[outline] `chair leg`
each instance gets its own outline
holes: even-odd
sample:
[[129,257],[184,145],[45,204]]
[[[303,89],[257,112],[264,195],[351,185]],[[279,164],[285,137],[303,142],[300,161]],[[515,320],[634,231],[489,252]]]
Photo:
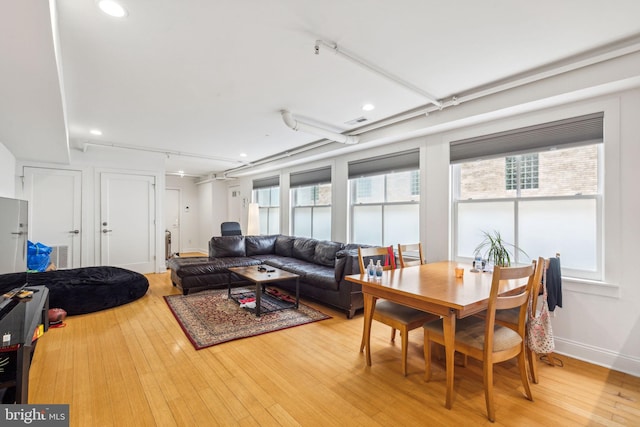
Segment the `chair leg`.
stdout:
[[522,381],[526,396],[528,400],[533,401],[533,398],[529,382],[529,378],[526,367],[526,358],[524,348],[517,357],[517,361],[520,372],[521,379]]
[[391,330],[391,342],[394,342],[395,340],[396,333],[396,329],[392,327]]
[[531,380],[534,384],[538,384],[537,359],[537,355],[532,350],[527,347],[526,346],[526,350],[528,362],[530,373]]
[[430,381],[431,377],[431,343],[429,340],[429,333],[426,329],[424,332],[424,348],[425,370],[425,381]]
[[408,335],[409,331],[406,327],[400,330],[402,346],[402,372],[405,377],[407,374],[407,368],[408,346]]
[[360,352],[363,352],[365,345],[365,340],[364,331],[361,339],[360,350]]
[[495,409],[493,403],[493,364],[488,362],[487,360],[483,360],[483,367],[484,389],[487,412],[488,419],[492,422],[495,422]]

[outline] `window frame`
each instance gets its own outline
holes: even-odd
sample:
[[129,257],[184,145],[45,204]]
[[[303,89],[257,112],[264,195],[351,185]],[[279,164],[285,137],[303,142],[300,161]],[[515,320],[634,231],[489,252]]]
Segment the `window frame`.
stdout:
[[[595,265],[595,271],[581,270],[569,268],[563,265],[563,275],[585,280],[603,281],[605,277],[604,228],[604,209],[605,187],[603,167],[604,163],[605,148],[603,143],[587,144],[588,145],[595,145],[597,150],[598,185],[596,194],[582,195],[584,194],[552,196],[521,196],[522,189],[519,171],[518,173],[516,195],[512,197],[504,197],[477,199],[460,199],[461,173],[461,163],[450,164],[452,188],[452,242],[451,247],[454,260],[460,262],[472,262],[471,258],[458,256],[458,248],[459,226],[458,221],[459,205],[473,203],[485,203],[500,202],[513,203],[514,220],[513,224],[514,236],[514,245],[519,248],[519,204],[523,202],[574,200],[594,200],[596,205],[596,230],[595,253],[596,258]],[[515,253],[515,263],[520,264],[530,263],[530,259],[522,259],[520,255]],[[539,154],[545,151],[540,150],[529,154]],[[504,159],[513,155],[505,155]],[[536,254],[528,254],[531,258]]]
[[[380,246],[385,246],[385,213],[386,207],[395,206],[420,206],[421,187],[420,176],[420,168],[401,171],[387,171],[371,175],[355,177],[348,179],[349,221],[349,242],[362,243],[355,241],[355,227],[353,226],[356,207],[380,206],[381,210],[381,227],[380,233],[381,239]],[[382,202],[365,202],[355,203],[358,191],[355,187],[358,180],[365,178],[373,178],[383,176],[383,192],[384,198]],[[398,172],[410,172],[409,183],[409,196],[418,198],[418,200],[413,199],[405,201],[395,201],[391,202],[387,201],[388,197],[388,176]],[[418,177],[418,190],[416,195],[414,190],[415,184],[414,180],[416,173]],[[418,223],[419,219],[420,213],[418,213]]]
[[[320,191],[320,186],[327,184],[332,192],[333,190],[331,183],[324,183],[316,183],[316,184],[291,187],[289,192],[290,196],[291,213],[290,214],[290,226],[292,235],[302,235],[295,232],[296,228],[295,219],[296,218],[295,211],[298,209],[311,209],[311,234],[310,238],[316,238],[314,235],[314,212],[316,208],[329,208],[331,213],[332,204],[318,204],[318,202]],[[296,196],[295,192],[304,188],[312,188],[314,193],[313,204],[297,205],[296,202]],[[329,229],[331,235],[331,223]],[[331,196],[329,200],[332,200]]]

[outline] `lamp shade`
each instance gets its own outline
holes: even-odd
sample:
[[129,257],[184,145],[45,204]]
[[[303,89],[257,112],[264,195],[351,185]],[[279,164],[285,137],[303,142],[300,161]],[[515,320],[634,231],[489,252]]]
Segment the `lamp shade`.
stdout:
[[247,231],[247,235],[260,235],[259,207],[258,203],[250,203],[248,209],[248,218]]

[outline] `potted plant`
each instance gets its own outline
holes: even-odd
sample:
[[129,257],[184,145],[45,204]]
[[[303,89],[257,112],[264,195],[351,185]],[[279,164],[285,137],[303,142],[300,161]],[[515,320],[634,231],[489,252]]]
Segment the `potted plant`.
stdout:
[[482,231],[484,237],[481,243],[475,249],[474,253],[490,263],[497,266],[506,267],[510,266],[516,252],[519,252],[528,257],[528,255],[524,251],[512,244],[504,241],[498,231],[494,230],[493,232]]

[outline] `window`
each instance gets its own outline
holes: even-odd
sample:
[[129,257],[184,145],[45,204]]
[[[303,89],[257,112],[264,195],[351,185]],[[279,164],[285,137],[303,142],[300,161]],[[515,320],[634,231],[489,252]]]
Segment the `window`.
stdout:
[[[487,158],[471,158],[456,161],[452,166],[453,177],[454,251],[456,259],[473,258],[476,245],[482,240],[481,232],[498,230],[504,239],[525,251],[526,255],[518,254],[516,262],[526,263],[539,256],[549,257],[558,252],[562,255],[563,274],[586,279],[602,280],[602,198],[601,165],[603,115],[599,114],[574,118],[573,128],[580,130],[586,121],[591,125],[595,119],[595,132],[578,133],[572,140],[561,129],[554,129],[555,122],[547,129],[563,136],[562,141],[572,141],[544,147],[536,147],[536,151],[514,155],[508,152],[501,156],[493,154]],[[490,138],[484,137],[484,141],[491,146]],[[517,141],[521,138],[510,133]]]
[[260,229],[260,234],[267,235],[276,234],[280,234],[280,214],[279,216],[280,196],[279,177],[273,177],[253,181],[253,201],[259,205]]
[[331,167],[295,173],[290,175],[292,218],[292,235],[303,237],[308,237],[320,240],[331,240]]
[[420,192],[419,155],[417,149],[409,152],[399,153],[393,155],[354,162],[349,164],[350,208],[351,241],[355,243],[377,245],[395,245],[401,242],[413,242],[419,240],[419,208]]
[[529,189],[538,188],[538,153],[518,156],[511,156],[505,158],[506,190]]

